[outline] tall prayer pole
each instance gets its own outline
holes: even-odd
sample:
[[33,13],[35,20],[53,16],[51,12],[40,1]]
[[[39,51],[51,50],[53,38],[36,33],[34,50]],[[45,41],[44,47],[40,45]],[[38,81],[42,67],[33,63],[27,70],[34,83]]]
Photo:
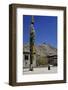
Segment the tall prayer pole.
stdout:
[[34,45],[35,47],[35,36],[34,23],[34,16],[32,16],[31,24],[30,33],[30,66],[29,70],[32,71],[33,71],[33,63],[35,50]]

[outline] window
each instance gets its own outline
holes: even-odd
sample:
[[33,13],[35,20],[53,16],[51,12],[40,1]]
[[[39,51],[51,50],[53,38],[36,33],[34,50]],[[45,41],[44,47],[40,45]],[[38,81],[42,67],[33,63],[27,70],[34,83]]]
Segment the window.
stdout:
[[28,55],[25,55],[25,60],[28,60]]

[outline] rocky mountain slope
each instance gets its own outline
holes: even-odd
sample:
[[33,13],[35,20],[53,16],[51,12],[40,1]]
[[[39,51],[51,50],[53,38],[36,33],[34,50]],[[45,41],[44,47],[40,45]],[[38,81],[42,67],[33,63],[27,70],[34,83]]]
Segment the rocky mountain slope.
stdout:
[[[51,46],[52,45],[45,44],[41,44],[39,45],[35,45],[35,50],[37,55],[48,56],[57,55],[57,49]],[[29,47],[30,49],[29,44],[24,44],[23,47],[23,52],[30,52],[29,49]]]

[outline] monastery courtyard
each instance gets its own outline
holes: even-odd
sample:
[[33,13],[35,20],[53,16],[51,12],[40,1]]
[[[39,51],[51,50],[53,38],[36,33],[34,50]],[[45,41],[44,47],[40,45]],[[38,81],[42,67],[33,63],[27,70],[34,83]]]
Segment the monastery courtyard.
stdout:
[[46,74],[51,73],[49,74],[53,73],[57,73],[57,67],[55,66],[51,66],[49,71],[48,68],[49,67],[45,67],[33,68],[33,71],[29,71],[29,69],[30,68],[24,69],[23,73],[26,75],[31,74]]

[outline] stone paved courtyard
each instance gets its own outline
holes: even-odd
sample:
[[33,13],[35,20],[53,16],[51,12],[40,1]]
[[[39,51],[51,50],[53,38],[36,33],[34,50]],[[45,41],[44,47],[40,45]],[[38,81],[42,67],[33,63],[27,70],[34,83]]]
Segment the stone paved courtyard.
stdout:
[[41,67],[39,68],[34,68],[33,71],[29,71],[29,68],[23,70],[23,74],[25,75],[30,74],[44,74],[53,73],[57,73],[57,67],[51,67],[49,71],[48,68],[49,67]]

